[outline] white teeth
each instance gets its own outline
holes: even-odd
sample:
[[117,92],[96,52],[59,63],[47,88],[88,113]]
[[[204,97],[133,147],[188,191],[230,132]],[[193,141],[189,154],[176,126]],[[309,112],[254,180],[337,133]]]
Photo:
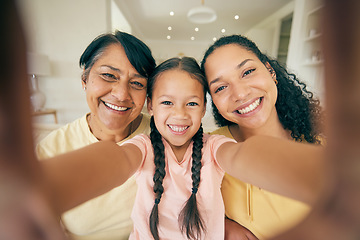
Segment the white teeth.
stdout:
[[258,107],[260,103],[260,98],[258,99],[253,103],[247,107],[239,110],[237,111],[241,114],[245,114],[251,111],[252,111]]
[[180,127],[171,125],[167,125],[174,131],[177,132],[181,132],[187,129],[188,127],[189,126]]
[[125,107],[121,107],[108,103],[104,102],[105,105],[110,108],[114,110],[120,111],[124,111],[128,109]]

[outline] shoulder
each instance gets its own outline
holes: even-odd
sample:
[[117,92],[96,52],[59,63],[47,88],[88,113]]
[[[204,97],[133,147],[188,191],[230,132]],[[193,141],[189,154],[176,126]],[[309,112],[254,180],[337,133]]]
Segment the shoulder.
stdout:
[[206,134],[205,133],[203,137],[204,141],[204,147],[206,147],[210,148],[211,152],[213,152],[215,153],[219,147],[223,144],[228,142],[232,142],[236,143],[236,141],[235,140],[223,135],[215,134],[210,134],[212,135]]
[[136,145],[138,148],[143,149],[141,148],[146,148],[147,146],[151,146],[151,141],[149,136],[145,134],[138,134],[132,138],[127,140],[120,144],[121,145],[131,144]]
[[140,125],[138,127],[128,138],[132,138],[137,135],[141,134],[145,134],[149,135],[150,133],[150,115],[145,113],[141,113],[142,115],[142,119]]
[[91,133],[88,127],[85,116],[84,117],[77,119],[74,121],[63,126],[62,127],[51,132],[43,139],[37,144],[36,148],[36,152],[39,158],[45,158],[52,157],[56,155],[70,151],[87,145],[96,141],[95,137]]

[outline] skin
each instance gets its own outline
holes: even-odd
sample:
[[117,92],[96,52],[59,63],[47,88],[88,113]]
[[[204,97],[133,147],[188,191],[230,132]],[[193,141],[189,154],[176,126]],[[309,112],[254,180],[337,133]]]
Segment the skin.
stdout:
[[[240,142],[252,136],[260,134],[265,135],[279,137],[286,139],[291,139],[290,133],[284,129],[279,120],[275,106],[277,98],[278,91],[275,83],[276,75],[272,75],[269,64],[264,65],[252,52],[236,44],[230,44],[218,48],[209,56],[205,64],[205,72],[210,88],[210,93],[214,103],[222,116],[235,124],[228,127],[234,139]],[[257,239],[253,234],[242,226],[226,218],[226,239],[230,240],[253,239]],[[245,108],[250,106],[250,110]]]
[[[263,136],[257,136],[240,143],[227,142],[221,145],[216,153],[219,164],[225,171],[237,178],[268,190],[306,202],[314,200],[314,192],[319,191],[322,181],[323,149],[312,145]],[[101,141],[78,150],[54,157],[51,161],[42,161],[46,176],[55,193],[54,198],[59,209],[64,211],[120,185],[133,175],[140,165],[142,158],[140,148],[130,143],[119,146],[111,141]],[[157,80],[149,107],[149,112],[154,115],[156,127],[173,149],[178,161],[181,161],[185,150],[199,127],[205,110],[205,102],[203,90],[197,80],[193,79],[186,73],[176,70],[170,70],[161,74]],[[188,128],[180,133],[172,131],[169,125],[175,125],[179,127],[187,126]],[[258,146],[262,146],[262,152],[258,151]],[[80,166],[82,171],[77,171]]]
[[49,198],[49,192],[44,187],[43,176],[33,150],[33,146],[30,107],[26,58],[26,48],[25,37],[16,5],[17,1],[5,0],[0,2],[0,31],[1,35],[0,44],[3,60],[0,65],[1,74],[0,79],[0,239],[13,240],[25,239],[30,240],[66,240],[56,218]]
[[104,52],[91,68],[88,78],[82,82],[83,88],[85,89],[87,102],[91,112],[87,119],[90,128],[93,134],[100,140],[110,140],[115,142],[119,142],[128,136],[141,123],[141,111],[145,102],[146,96],[146,91],[147,79],[140,75],[128,60],[123,47],[119,44],[112,44],[106,48]]
[[203,89],[202,85],[196,80],[192,79],[190,75],[187,72],[179,70],[169,70],[161,74],[156,81],[152,96],[152,100],[148,98],[148,111],[154,118],[156,126],[161,135],[165,138],[172,148],[179,162],[181,162],[188,146],[190,145],[191,139],[200,128],[201,120],[205,113],[205,105]]
[[[280,137],[291,140],[290,133],[283,128],[279,120],[275,106],[277,98],[277,90],[275,82],[276,76],[270,73],[271,68],[269,64],[265,65],[251,52],[238,45],[230,44],[218,48],[209,56],[205,64],[205,73],[210,87],[210,91],[212,98],[220,113],[224,118],[236,124],[230,126],[230,130],[236,141],[243,141],[251,136],[259,134]],[[250,107],[250,110],[245,108]]]

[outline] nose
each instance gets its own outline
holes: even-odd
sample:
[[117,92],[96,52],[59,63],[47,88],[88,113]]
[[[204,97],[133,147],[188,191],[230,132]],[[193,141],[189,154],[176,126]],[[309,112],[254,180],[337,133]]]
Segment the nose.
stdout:
[[251,90],[250,86],[245,82],[241,80],[236,80],[238,81],[234,81],[231,88],[231,97],[236,101],[241,101],[247,98],[248,95],[250,94]]
[[186,118],[187,115],[186,106],[175,106],[173,110],[173,117],[180,119],[182,119]]
[[129,86],[127,82],[128,81],[120,81],[112,84],[112,89],[111,94],[115,97],[120,101],[125,101],[131,99],[129,90],[130,92]]

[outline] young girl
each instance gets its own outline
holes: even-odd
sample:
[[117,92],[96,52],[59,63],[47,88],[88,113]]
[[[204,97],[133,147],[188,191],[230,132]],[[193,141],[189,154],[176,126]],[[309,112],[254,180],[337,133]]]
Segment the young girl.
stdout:
[[[61,211],[74,206],[83,201],[98,195],[124,182],[135,173],[138,190],[132,214],[134,226],[130,239],[224,239],[224,208],[220,188],[225,171],[235,177],[274,191],[292,196],[312,189],[312,185],[320,178],[322,148],[269,137],[254,137],[243,143],[237,143],[233,140],[220,135],[203,134],[201,120],[205,112],[206,81],[195,59],[185,57],[170,59],[159,65],[148,81],[148,110],[151,116],[151,136],[139,135],[123,143],[120,147],[114,143],[103,141],[73,152],[55,158],[51,161],[44,161],[45,171],[56,194],[55,198]],[[316,173],[301,179],[310,167]],[[308,158],[304,160],[305,151]],[[261,152],[257,149],[261,145]]]

